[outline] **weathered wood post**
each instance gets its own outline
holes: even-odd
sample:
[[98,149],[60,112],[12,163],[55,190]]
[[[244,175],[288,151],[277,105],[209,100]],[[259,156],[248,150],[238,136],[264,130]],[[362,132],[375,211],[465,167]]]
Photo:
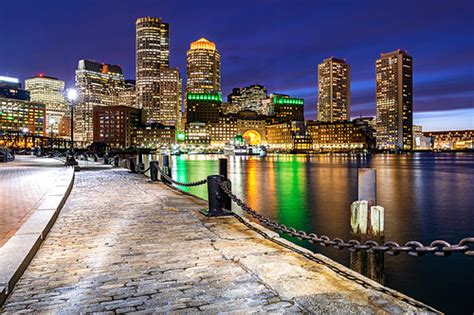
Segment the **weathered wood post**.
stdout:
[[[362,242],[369,240],[373,240],[379,243],[384,243],[384,208],[377,205],[376,184],[376,170],[371,168],[362,168],[358,170],[358,201],[353,202],[351,206],[351,237]],[[351,253],[350,258],[350,268],[380,283],[384,282],[383,268],[384,260],[384,253],[370,253],[363,250]]]

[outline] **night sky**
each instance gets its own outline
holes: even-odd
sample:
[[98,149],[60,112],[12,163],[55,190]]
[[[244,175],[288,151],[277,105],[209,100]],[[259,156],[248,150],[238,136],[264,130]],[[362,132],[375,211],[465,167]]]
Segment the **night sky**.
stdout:
[[185,81],[185,56],[190,42],[204,37],[215,42],[222,57],[222,87],[225,97],[232,88],[258,83],[266,86],[269,92],[287,93],[293,96],[305,98],[306,117],[314,120],[316,113],[317,78],[317,65],[325,58],[332,56],[345,59],[351,65],[351,112],[353,117],[375,114],[375,61],[381,53],[399,49],[407,50],[414,58],[414,98],[415,124],[422,124],[425,130],[474,129],[474,1],[414,1],[314,1],[273,1],[267,0],[239,1],[89,0],[85,1],[61,0],[34,0],[12,1],[0,0],[0,74],[24,79],[40,73],[61,78],[71,87],[74,82],[74,71],[80,58],[121,65],[126,78],[135,79],[135,18],[145,16],[160,17],[170,25],[171,66],[178,66]]

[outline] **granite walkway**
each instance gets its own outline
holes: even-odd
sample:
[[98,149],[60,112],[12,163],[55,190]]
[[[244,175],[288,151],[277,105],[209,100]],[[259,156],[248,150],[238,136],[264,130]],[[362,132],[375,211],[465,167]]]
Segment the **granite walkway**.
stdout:
[[[240,313],[264,312],[285,313],[337,313],[341,314],[427,312],[371,288],[366,288],[341,276],[323,264],[308,259],[263,237],[233,217],[207,219],[197,211],[207,205],[202,201],[182,194],[159,183],[148,183],[142,176],[130,174],[121,168],[76,173],[75,185],[59,217],[39,251],[7,300],[2,310],[6,314],[19,312],[72,314],[95,312],[125,313],[140,311],[144,313],[217,313],[221,312]],[[324,260],[339,268],[345,268],[320,256]],[[274,238],[273,232],[261,230]]]
[[64,164],[60,161],[49,158],[41,158],[17,155],[15,161],[4,163],[0,163],[0,247],[5,244],[31,215],[36,209],[41,199],[52,186],[55,180],[63,172]]

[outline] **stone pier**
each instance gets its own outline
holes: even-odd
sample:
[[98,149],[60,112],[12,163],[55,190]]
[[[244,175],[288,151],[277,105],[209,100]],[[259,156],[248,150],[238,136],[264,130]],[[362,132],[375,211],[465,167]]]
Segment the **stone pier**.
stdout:
[[[142,175],[130,174],[121,168],[76,172],[74,187],[55,224],[31,263],[4,304],[2,311],[6,314],[20,312],[70,314],[96,312],[125,313],[129,312],[158,313],[168,312],[183,313],[203,312],[208,313],[228,312],[233,313],[267,312],[280,313],[336,313],[340,314],[427,313],[436,311],[397,292],[383,293],[378,290],[381,286],[320,255],[313,254],[282,239],[277,234],[252,223],[244,224],[234,217],[208,218],[198,212],[208,205],[202,200],[183,194],[160,183],[149,183]],[[407,299],[407,303],[392,295]],[[369,285],[361,285],[361,280]]]

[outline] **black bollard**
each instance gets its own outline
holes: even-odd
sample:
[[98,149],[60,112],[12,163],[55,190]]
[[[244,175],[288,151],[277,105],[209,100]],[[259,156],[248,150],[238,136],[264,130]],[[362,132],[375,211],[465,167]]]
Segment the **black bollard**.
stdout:
[[227,159],[225,158],[219,158],[219,175],[225,176],[223,177],[226,179],[228,179],[228,168]]
[[[163,154],[162,157],[162,170],[164,174],[171,178],[171,170],[169,161],[169,157],[167,154]],[[162,174],[161,177],[161,181],[168,184],[173,184],[168,180],[167,180]]]
[[[228,160],[225,158],[219,158],[219,175],[223,176],[226,181],[228,178]],[[231,210],[232,204],[230,197],[225,194],[224,197],[224,206],[223,204],[224,209]],[[227,188],[231,190],[231,183],[232,182],[228,181],[226,182]]]
[[117,154],[114,158],[114,166],[117,167],[119,166],[120,159],[118,155]]
[[208,209],[202,210],[201,213],[205,215],[210,217],[219,216],[223,216],[232,215],[232,212],[225,209],[226,197],[229,198],[225,193],[219,185],[226,180],[222,175],[212,175],[207,177],[208,193]]
[[94,161],[94,162],[98,162],[98,159],[97,154],[95,154],[93,155]]
[[136,173],[136,165],[135,158],[133,157],[129,157],[128,161],[129,163],[129,169],[131,173]]
[[158,181],[158,161],[150,161],[150,181]]

